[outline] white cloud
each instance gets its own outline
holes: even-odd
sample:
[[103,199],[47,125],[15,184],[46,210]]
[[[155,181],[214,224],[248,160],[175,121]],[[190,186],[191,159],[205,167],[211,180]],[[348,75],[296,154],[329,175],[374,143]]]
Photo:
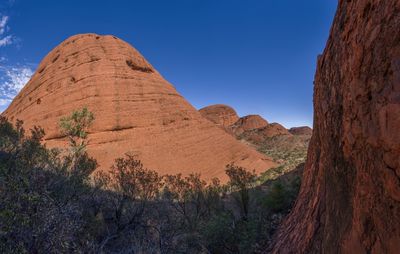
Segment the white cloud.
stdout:
[[[9,105],[9,104],[19,92],[25,85],[33,74],[33,70],[31,69],[29,65],[7,65],[8,60],[6,56],[0,56],[0,111]],[[8,33],[9,29],[8,25],[9,17],[5,15],[0,14],[0,48],[13,44],[18,43],[18,38],[13,35]]]
[[27,66],[22,66],[20,67],[0,67],[0,106],[4,106],[9,104],[12,100],[14,98],[30,79],[33,74],[33,70]]
[[15,40],[14,36],[12,35],[10,35],[2,36],[9,30],[8,29],[7,23],[9,19],[9,16],[2,15],[4,16],[0,16],[0,37],[1,35],[0,40],[0,47],[2,47],[13,44]]
[[0,40],[0,47],[7,46],[7,45],[11,45],[13,42],[13,37],[10,35],[9,35],[1,39]]
[[0,35],[4,34],[5,30],[6,32],[6,27],[9,17],[10,16],[2,16],[0,20]]
[[28,67],[15,67],[6,71],[6,75],[8,76],[10,80],[8,83],[15,91],[19,92],[25,85],[33,74],[33,70]]

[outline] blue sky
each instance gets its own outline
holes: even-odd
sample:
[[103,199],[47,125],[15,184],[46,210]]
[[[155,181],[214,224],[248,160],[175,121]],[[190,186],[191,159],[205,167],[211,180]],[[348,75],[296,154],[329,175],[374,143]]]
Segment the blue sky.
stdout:
[[153,66],[190,102],[197,108],[218,103],[227,104],[235,108],[239,115],[260,114],[269,121],[282,123],[287,127],[306,125],[312,126],[312,91],[317,55],[323,51],[337,4],[336,0],[309,0],[305,1],[283,0],[151,0],[142,1],[130,0],[50,0],[0,0],[0,112],[6,108],[9,102],[29,79],[41,60],[49,51],[71,35],[91,32],[101,34],[113,34],[128,42],[138,49]]

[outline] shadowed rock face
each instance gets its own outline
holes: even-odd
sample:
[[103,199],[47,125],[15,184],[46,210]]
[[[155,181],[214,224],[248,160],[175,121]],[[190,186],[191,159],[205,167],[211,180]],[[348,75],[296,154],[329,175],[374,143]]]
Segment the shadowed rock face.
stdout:
[[167,174],[199,172],[207,180],[213,177],[219,177],[222,181],[226,180],[224,170],[226,165],[232,162],[260,172],[276,165],[271,160],[249,147],[237,141],[231,136],[204,118],[145,60],[141,54],[124,41],[112,36],[101,36],[94,34],[75,35],[61,43],[45,57],[30,81],[19,94],[4,113],[12,122],[18,119],[24,120],[26,129],[36,125],[43,126],[46,132],[46,144],[51,147],[63,147],[66,143],[58,128],[58,122],[61,117],[85,106],[95,114],[96,120],[89,132],[89,153],[96,158],[103,169],[108,169],[114,159],[128,153],[135,154],[147,167],[157,170],[163,174]]
[[217,105],[211,105],[203,108],[199,110],[202,116],[206,118],[219,126],[224,127],[228,127],[236,122],[239,118],[235,110],[229,106],[220,104],[215,104]]
[[314,90],[314,126],[300,194],[293,210],[276,235],[272,253],[399,253],[400,247],[400,34],[400,0],[378,0],[374,1],[360,0],[340,0],[338,9],[324,53],[319,57]]

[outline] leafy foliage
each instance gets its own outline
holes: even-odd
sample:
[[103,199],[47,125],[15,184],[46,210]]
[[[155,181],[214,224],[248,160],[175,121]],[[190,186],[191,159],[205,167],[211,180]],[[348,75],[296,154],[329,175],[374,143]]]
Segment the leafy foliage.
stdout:
[[[0,122],[0,197],[2,201],[0,205],[0,253],[70,252],[86,239],[84,237],[77,239],[76,235],[80,234],[85,223],[82,219],[82,214],[86,206],[83,201],[86,197],[83,193],[88,194],[88,186],[84,185],[88,181],[89,169],[94,170],[93,164],[86,164],[90,159],[83,156],[73,166],[74,172],[69,171],[71,164],[62,159],[58,151],[46,149],[41,143],[45,132],[40,128],[33,128],[30,132],[30,136],[25,136],[22,126],[22,122],[18,121],[15,130],[6,119],[1,117]],[[83,170],[86,174],[80,174]]]
[[60,127],[62,134],[68,138],[71,148],[75,150],[75,152],[79,152],[85,149],[86,145],[87,131],[95,119],[93,114],[94,113],[90,112],[86,107],[81,110],[75,111],[69,116],[61,118],[60,123]]

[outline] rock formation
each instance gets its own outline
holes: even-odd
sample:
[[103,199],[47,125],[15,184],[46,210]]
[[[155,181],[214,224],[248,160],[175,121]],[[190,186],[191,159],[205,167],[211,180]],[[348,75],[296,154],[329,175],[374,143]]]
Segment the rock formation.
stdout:
[[237,140],[204,118],[142,57],[140,53],[125,42],[113,36],[102,36],[94,34],[75,35],[63,42],[48,54],[40,64],[35,74],[3,114],[12,121],[19,119],[24,120],[26,129],[36,125],[43,126],[46,132],[45,142],[50,147],[63,147],[66,142],[58,127],[58,120],[75,110],[86,107],[95,114],[96,119],[89,133],[89,154],[95,157],[103,169],[108,169],[114,159],[128,153],[136,155],[147,167],[157,170],[163,174],[167,174],[199,172],[207,180],[213,177],[219,177],[222,181],[227,180],[224,171],[226,165],[232,162],[258,172],[264,171],[276,164],[268,158]]
[[272,253],[399,253],[400,247],[400,34],[400,0],[340,0],[336,15],[324,53],[319,57],[314,90],[314,127],[300,193],[294,208],[276,235]]
[[[236,112],[232,107],[226,105],[218,104],[205,107],[198,111],[206,118],[232,135],[239,139],[243,139],[253,144],[259,144],[268,138],[281,135],[287,135],[291,136],[291,134],[285,127],[278,123],[273,123],[269,124],[267,120],[258,115],[249,115],[239,118]],[[307,127],[295,127],[291,129],[297,135],[310,135],[311,128]]]
[[289,132],[294,135],[311,135],[312,133],[312,129],[310,127],[306,126],[303,126],[299,127],[293,127],[289,129]]
[[264,127],[268,125],[268,123],[265,119],[258,115],[249,115],[242,117],[235,122],[231,127],[232,130],[235,135],[239,135],[246,131],[260,128]]
[[220,104],[215,104],[217,105],[213,105],[205,107],[199,110],[202,116],[206,118],[219,126],[224,127],[228,127],[234,124],[239,118],[235,110],[229,106]]
[[286,128],[281,125],[277,123],[271,123],[264,127],[259,128],[255,129],[251,129],[243,132],[239,137],[244,139],[254,144],[259,144],[269,138],[281,135],[285,135],[292,136]]

